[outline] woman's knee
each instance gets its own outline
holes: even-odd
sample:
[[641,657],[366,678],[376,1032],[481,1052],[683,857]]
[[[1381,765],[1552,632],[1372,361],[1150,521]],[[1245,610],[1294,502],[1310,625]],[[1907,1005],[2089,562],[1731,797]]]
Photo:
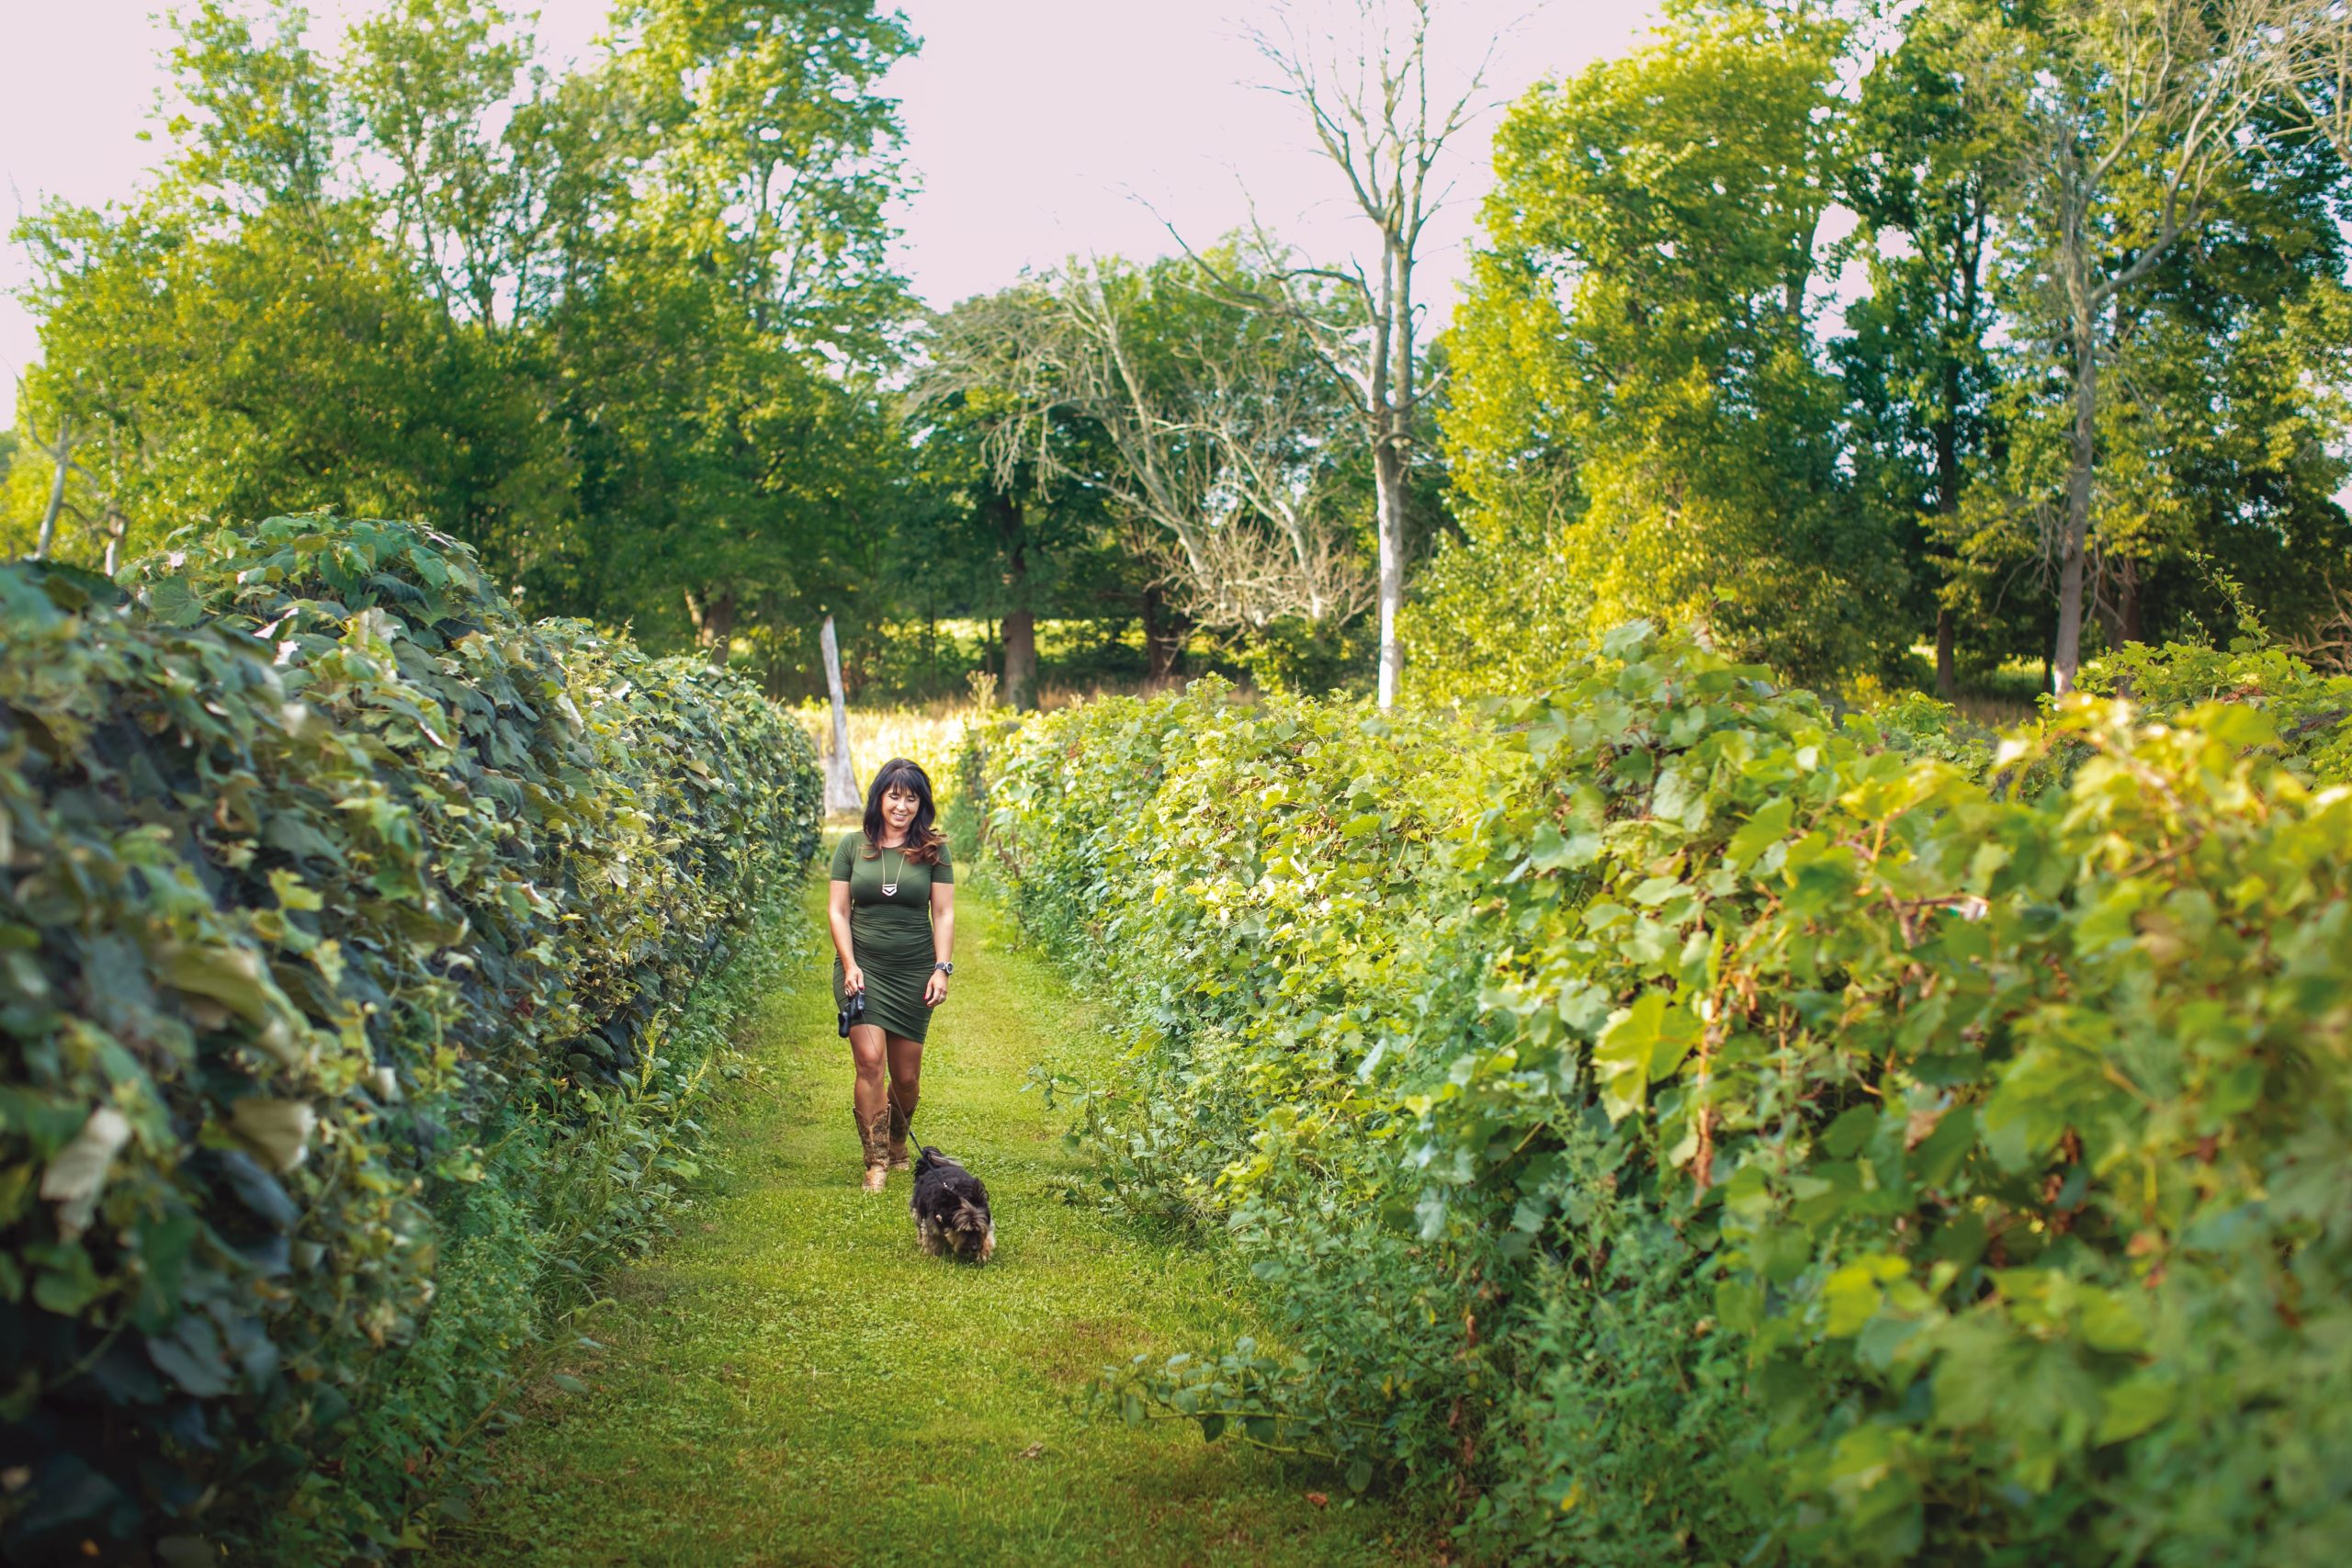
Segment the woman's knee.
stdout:
[[888,1053],[889,1069],[892,1081],[903,1097],[910,1099],[918,1090],[921,1074],[922,1048],[919,1043],[893,1038]]

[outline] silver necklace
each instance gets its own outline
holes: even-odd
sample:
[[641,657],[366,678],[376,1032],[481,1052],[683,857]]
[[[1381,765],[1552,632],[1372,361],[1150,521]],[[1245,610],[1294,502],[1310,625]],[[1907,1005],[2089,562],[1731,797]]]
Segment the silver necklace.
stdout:
[[905,862],[903,851],[900,851],[899,867],[890,879],[884,884],[883,890],[886,897],[895,897],[899,884],[899,878],[902,874]]

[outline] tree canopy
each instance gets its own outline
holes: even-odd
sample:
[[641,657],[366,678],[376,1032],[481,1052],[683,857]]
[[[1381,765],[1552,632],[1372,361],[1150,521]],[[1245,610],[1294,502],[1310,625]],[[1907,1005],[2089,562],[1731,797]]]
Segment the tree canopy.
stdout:
[[[826,615],[865,663],[920,623],[925,671],[942,617],[983,622],[1010,697],[1032,695],[1045,620],[1141,629],[1138,673],[1168,673],[1187,637],[1206,639],[1274,685],[1370,684],[1388,613],[1429,694],[1523,687],[1589,635],[1634,615],[1698,622],[1726,647],[1815,682],[1865,674],[1956,692],[2022,662],[2068,682],[2077,663],[2135,642],[2264,633],[2325,660],[2352,639],[2352,531],[2343,508],[2352,303],[2346,288],[2346,17],[2320,0],[2061,0],[2023,9],[1984,0],[1674,0],[1647,46],[1535,86],[1500,118],[1466,299],[1435,336],[1401,282],[1299,253],[1262,225],[1164,257],[1080,256],[933,312],[893,269],[893,203],[912,186],[888,73],[920,46],[902,17],[868,0],[628,0],[597,59],[558,71],[497,0],[390,0],[326,54],[291,0],[204,0],[178,17],[164,159],[135,200],[101,210],[53,203],[19,225],[41,337],[0,479],[0,534],[11,548],[112,570],[181,525],[307,509],[429,519],[467,539],[531,610],[584,616],[807,684]],[[1426,137],[1267,34],[1270,66],[1344,172],[1359,135],[1390,137],[1364,198],[1388,248],[1420,235],[1410,209],[1462,113],[1432,99]],[[1396,33],[1315,39],[1412,73],[1440,12],[1409,4]]]
[[[1973,0],[1932,0],[1891,20],[1863,7],[1681,3],[1649,48],[1534,89],[1505,117],[1473,287],[1453,331],[1459,377],[1444,427],[1465,543],[1439,560],[1417,623],[1417,653],[1508,682],[1532,676],[1527,654],[1636,615],[1700,619],[1741,650],[1807,677],[1902,670],[1926,640],[1947,696],[1961,670],[2042,657],[2067,681],[2081,650],[2173,636],[2231,636],[2247,602],[2276,634],[2311,645],[2340,614],[2352,553],[2342,506],[2345,167],[2265,49],[2290,6],[2205,12],[2165,0],[2014,9]],[[1512,584],[1536,635],[1518,639],[1476,611]]]

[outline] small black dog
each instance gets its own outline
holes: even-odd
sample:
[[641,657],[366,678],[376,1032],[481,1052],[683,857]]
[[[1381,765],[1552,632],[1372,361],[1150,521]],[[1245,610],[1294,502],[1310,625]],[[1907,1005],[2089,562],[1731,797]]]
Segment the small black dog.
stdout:
[[996,1242],[986,1187],[959,1162],[930,1145],[922,1146],[915,1168],[910,1211],[917,1223],[920,1241],[927,1254],[984,1263],[991,1255]]

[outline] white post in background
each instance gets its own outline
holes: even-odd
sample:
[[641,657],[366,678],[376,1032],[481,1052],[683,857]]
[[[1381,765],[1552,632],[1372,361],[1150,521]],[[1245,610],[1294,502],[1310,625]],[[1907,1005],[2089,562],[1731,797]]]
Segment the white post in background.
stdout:
[[851,756],[844,696],[833,617],[827,615],[821,626],[820,642],[831,697],[833,742],[826,760],[825,805],[828,811],[862,811],[864,801]]

